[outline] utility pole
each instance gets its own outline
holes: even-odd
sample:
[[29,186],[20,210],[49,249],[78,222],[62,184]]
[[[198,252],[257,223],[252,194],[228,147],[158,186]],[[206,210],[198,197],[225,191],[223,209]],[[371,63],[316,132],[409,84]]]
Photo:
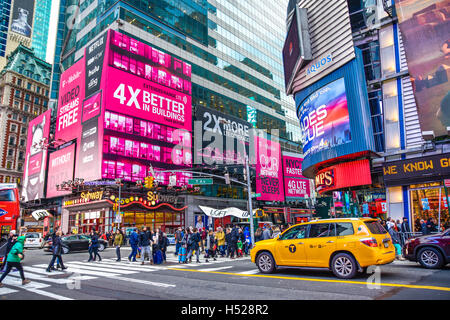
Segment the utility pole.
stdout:
[[[121,196],[121,184],[122,186],[121,180],[119,177],[117,180],[116,178],[116,183],[120,184],[119,185],[119,197],[118,206],[118,210],[117,214],[120,216],[121,213],[120,212]],[[120,222],[118,222],[118,227],[116,228],[120,229]],[[119,221],[121,221],[120,219]]]
[[253,247],[255,243],[254,230],[253,212],[252,203],[252,198],[251,183],[250,176],[249,163],[249,159],[248,155],[245,156],[246,172],[247,180],[248,198],[248,202],[249,202],[248,206],[250,218],[250,227],[251,241]]

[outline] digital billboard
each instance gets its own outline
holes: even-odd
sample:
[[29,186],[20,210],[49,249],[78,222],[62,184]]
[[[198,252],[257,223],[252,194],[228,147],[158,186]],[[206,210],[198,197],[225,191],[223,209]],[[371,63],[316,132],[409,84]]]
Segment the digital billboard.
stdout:
[[245,164],[245,156],[249,151],[249,147],[252,125],[248,122],[239,118],[222,113],[212,109],[201,107],[196,107],[195,118],[199,123],[199,129],[196,133],[194,147],[195,145],[195,164],[206,163],[210,165],[214,163],[222,164],[225,163],[236,163]]
[[304,158],[302,165],[303,176],[313,180],[321,165],[333,159],[344,157],[348,160],[363,156],[369,156],[375,152],[375,146],[364,69],[362,53],[360,49],[355,48],[356,58],[295,94],[295,98],[302,136],[302,141]]
[[48,198],[61,196],[72,193],[70,191],[58,191],[56,186],[61,184],[66,181],[73,180],[75,157],[75,143],[69,146],[54,152],[49,155],[49,163],[47,185],[47,192],[46,197]]
[[277,201],[284,202],[284,198],[283,175],[281,159],[281,147],[279,143],[259,136],[255,136],[256,175],[257,176],[256,183],[256,193],[261,194],[261,197],[258,197],[257,200],[268,201]]
[[450,11],[450,0],[396,0],[396,7],[409,70],[413,84],[420,123],[422,131],[434,131],[436,137],[447,135],[447,129],[450,125]]
[[33,0],[14,0],[11,25],[10,29],[11,31],[26,37],[31,38],[33,22],[35,1]]
[[25,201],[35,200],[44,197],[44,187],[46,171],[47,153],[44,145],[49,142],[48,141],[50,130],[51,110],[50,109],[29,122],[28,127],[27,144],[25,166],[23,180],[22,195]]
[[344,78],[332,82],[314,92],[301,103],[299,107],[299,116],[302,135],[303,152],[305,156],[343,144],[347,143],[351,141],[351,133]]

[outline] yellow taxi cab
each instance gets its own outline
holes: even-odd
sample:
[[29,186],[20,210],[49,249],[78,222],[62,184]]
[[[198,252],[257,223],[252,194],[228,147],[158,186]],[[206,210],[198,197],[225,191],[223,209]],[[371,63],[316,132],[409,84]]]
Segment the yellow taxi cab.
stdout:
[[296,225],[291,227],[275,238],[257,242],[250,252],[252,262],[256,264],[262,273],[274,273],[278,267],[293,267],[330,268],[338,278],[349,279],[354,277],[357,272],[363,272],[367,266],[391,263],[395,258],[395,249],[391,237],[377,219],[365,218],[336,218],[334,219],[316,220]]

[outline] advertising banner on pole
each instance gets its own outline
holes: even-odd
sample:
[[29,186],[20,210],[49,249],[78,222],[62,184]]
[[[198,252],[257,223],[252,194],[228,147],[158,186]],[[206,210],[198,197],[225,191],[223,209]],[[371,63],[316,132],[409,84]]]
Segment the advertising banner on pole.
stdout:
[[284,202],[283,174],[281,160],[281,148],[278,142],[270,140],[257,136],[255,138],[256,149],[255,147],[256,155],[256,192],[262,195],[256,199],[258,200],[269,201],[277,201]]

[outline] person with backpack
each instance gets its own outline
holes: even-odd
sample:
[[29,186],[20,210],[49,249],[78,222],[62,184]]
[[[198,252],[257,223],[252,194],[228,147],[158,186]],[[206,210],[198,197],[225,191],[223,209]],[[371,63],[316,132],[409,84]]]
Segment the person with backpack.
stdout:
[[123,242],[123,235],[121,230],[119,229],[118,228],[114,237],[114,241],[113,243],[116,248],[116,254],[117,258],[116,261],[119,262],[121,261],[121,256],[120,247],[122,246]]
[[193,232],[189,235],[187,243],[188,248],[187,252],[188,250],[187,261],[188,259],[191,264],[193,252],[194,253],[195,252],[197,259],[196,263],[200,263],[199,256],[200,252],[199,251],[199,242],[201,241],[201,237],[199,233],[197,228],[193,228]]
[[19,269],[20,276],[22,280],[22,285],[29,283],[31,281],[25,278],[23,268],[20,262],[24,259],[24,248],[25,236],[18,236],[17,240],[9,252],[7,258],[7,267],[5,271],[0,278],[0,288],[4,286],[2,282],[7,275],[8,275],[14,266],[18,271]]
[[136,262],[136,256],[138,252],[139,240],[139,236],[136,231],[138,230],[135,227],[129,237],[129,242],[132,250],[128,258],[129,261]]
[[99,261],[102,261],[101,257],[98,252],[98,248],[99,244],[98,239],[99,241],[99,237],[95,230],[95,228],[92,233],[91,231],[90,250],[90,258],[89,256],[88,262],[93,261],[91,260],[96,261],[96,258],[98,255]]
[[245,256],[248,256],[249,252],[250,249],[252,244],[251,243],[251,235],[248,227],[245,227],[245,229],[243,233],[244,235],[244,252]]

